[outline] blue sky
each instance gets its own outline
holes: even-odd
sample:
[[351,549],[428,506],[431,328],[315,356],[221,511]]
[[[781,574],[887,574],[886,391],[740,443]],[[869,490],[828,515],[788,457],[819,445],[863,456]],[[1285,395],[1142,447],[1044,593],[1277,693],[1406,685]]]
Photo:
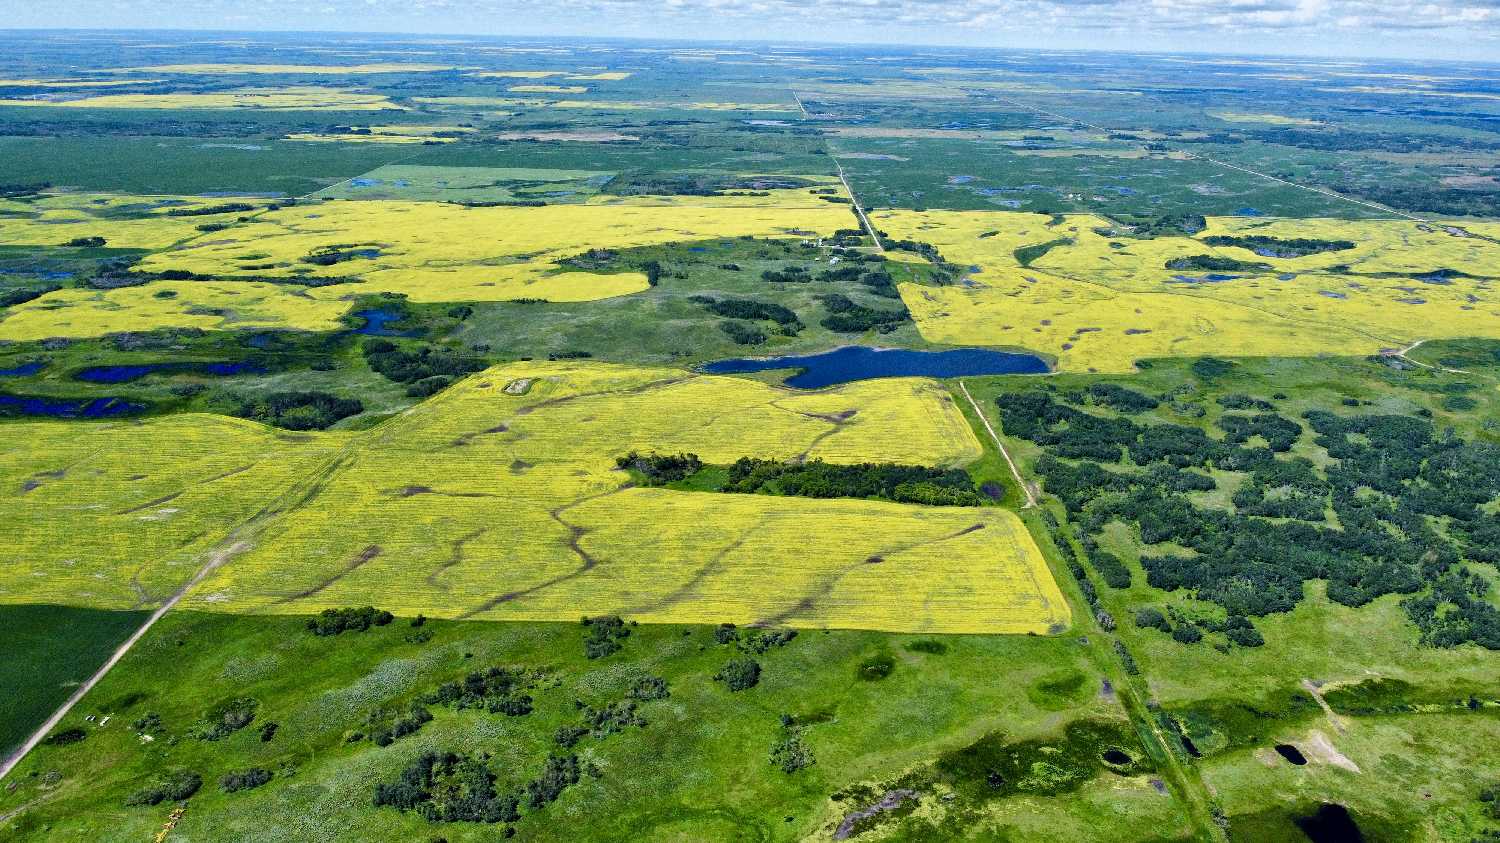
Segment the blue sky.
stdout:
[[0,0],[0,27],[304,30],[505,35],[572,35],[933,44],[1023,48],[1077,48],[1402,57],[1500,61],[1500,0],[1417,2],[1406,0],[547,0],[539,3],[520,0]]

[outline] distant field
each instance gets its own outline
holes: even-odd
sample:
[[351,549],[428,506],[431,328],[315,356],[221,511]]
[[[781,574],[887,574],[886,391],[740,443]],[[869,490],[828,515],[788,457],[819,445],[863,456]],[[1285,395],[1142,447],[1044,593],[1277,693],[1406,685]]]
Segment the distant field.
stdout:
[[182,109],[186,110],[217,109],[315,110],[356,111],[403,110],[384,95],[356,93],[330,88],[289,86],[282,88],[248,88],[216,93],[117,94],[88,95],[72,98],[57,96],[40,99],[0,99],[0,106],[42,106],[76,108],[126,109]]
[[[360,275],[359,294],[384,291],[406,293],[413,301],[499,301],[529,298],[556,301],[584,301],[622,295],[647,289],[647,279],[640,271],[602,275],[561,269],[557,262],[595,248],[612,249],[725,236],[792,236],[830,233],[851,223],[848,209],[822,202],[820,207],[717,208],[686,205],[661,207],[633,206],[464,207],[426,202],[371,201],[354,203],[307,204],[264,214],[250,222],[148,258],[139,268],[150,271],[179,270],[222,276],[326,278]],[[345,285],[312,289],[307,294],[322,301],[342,298],[352,291]],[[306,260],[321,250],[349,252],[349,259],[320,265]]]
[[160,281],[149,284],[108,290],[65,288],[8,309],[0,320],[0,340],[33,341],[57,337],[70,338],[98,337],[126,331],[149,331],[167,328],[199,328],[203,330],[273,328],[317,331],[337,329],[339,317],[350,308],[347,302],[311,298],[297,286],[259,282],[227,281]]
[[200,235],[199,225],[231,223],[237,216],[247,213],[246,206],[257,210],[269,203],[258,199],[234,199],[232,207],[225,207],[229,201],[187,196],[143,196],[79,193],[48,195],[21,200],[0,199],[0,244],[20,246],[62,246],[76,239],[101,238],[109,248],[160,249]]
[[[902,285],[902,294],[925,338],[935,342],[1023,347],[1055,356],[1062,370],[1129,371],[1136,359],[1217,354],[1242,356],[1368,354],[1427,338],[1500,335],[1500,304],[1489,286],[1500,262],[1500,245],[1476,238],[1461,238],[1407,221],[1277,220],[1214,217],[1200,234],[1139,239],[1110,229],[1111,221],[1086,214],[1054,218],[1007,213],[882,211],[873,222],[893,236],[931,242],[949,262],[976,268],[964,285],[941,287]],[[1283,241],[1349,242],[1350,247],[1296,257],[1271,257],[1240,246],[1210,246],[1202,238],[1215,236],[1258,236]],[[1227,264],[1192,264],[1201,257]]]

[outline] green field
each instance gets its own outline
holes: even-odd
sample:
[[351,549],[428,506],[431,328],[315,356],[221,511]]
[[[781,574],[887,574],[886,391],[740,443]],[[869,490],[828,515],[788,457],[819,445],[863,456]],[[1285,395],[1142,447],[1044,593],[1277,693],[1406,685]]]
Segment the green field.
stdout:
[[[1490,65],[1348,59],[569,39],[27,30],[0,34],[0,592],[0,622],[13,641],[0,674],[0,747],[17,748],[159,607],[163,616],[0,782],[0,838],[201,841],[981,841],[1494,843],[1500,833],[1500,269],[1500,74]],[[792,368],[708,375],[715,361],[811,355],[845,348],[830,386],[798,390]]]

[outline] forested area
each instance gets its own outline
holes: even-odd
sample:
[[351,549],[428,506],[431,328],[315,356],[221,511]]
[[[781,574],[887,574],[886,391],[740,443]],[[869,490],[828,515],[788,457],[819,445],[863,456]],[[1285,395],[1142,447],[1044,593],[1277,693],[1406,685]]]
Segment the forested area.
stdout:
[[[1220,631],[1235,643],[1259,644],[1248,619],[1293,609],[1303,598],[1305,581],[1326,580],[1329,599],[1355,608],[1387,594],[1407,595],[1401,604],[1427,644],[1445,648],[1468,642],[1500,650],[1500,615],[1490,597],[1491,585],[1465,561],[1500,561],[1500,519],[1488,505],[1500,494],[1500,447],[1464,439],[1421,416],[1307,411],[1299,421],[1273,411],[1271,402],[1242,395],[1221,395],[1219,405],[1256,412],[1225,411],[1214,423],[1222,437],[1188,425],[1142,423],[1073,406],[1047,390],[1004,393],[997,400],[1006,433],[1046,448],[1036,467],[1048,492],[1060,498],[1079,531],[1087,559],[1111,587],[1129,587],[1129,571],[1118,558],[1100,549],[1106,526],[1117,521],[1129,525],[1143,546],[1140,561],[1149,585],[1167,591],[1185,590],[1224,609],[1226,620],[1179,625],[1172,634],[1185,643],[1201,639],[1203,631]],[[1242,472],[1246,477],[1232,495],[1233,511],[1197,505],[1188,494],[1216,490],[1214,471]],[[1286,455],[1306,435],[1332,459],[1324,470],[1305,457]],[[1109,405],[1114,388],[1091,397],[1096,405]],[[1166,620],[1143,614],[1141,625],[1162,627]],[[1139,412],[1143,402],[1125,401],[1122,410]]]

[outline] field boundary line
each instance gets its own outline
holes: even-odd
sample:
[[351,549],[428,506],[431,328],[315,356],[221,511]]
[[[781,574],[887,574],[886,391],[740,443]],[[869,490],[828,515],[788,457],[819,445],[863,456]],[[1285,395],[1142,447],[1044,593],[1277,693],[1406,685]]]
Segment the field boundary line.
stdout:
[[1023,478],[1017,466],[997,433],[979,405],[968,391],[966,384],[963,380],[959,380],[959,385],[965,396],[984,425],[990,436],[996,444],[1009,467],[1012,474],[1027,501],[1023,509],[1032,508],[1038,505],[1034,494]]

